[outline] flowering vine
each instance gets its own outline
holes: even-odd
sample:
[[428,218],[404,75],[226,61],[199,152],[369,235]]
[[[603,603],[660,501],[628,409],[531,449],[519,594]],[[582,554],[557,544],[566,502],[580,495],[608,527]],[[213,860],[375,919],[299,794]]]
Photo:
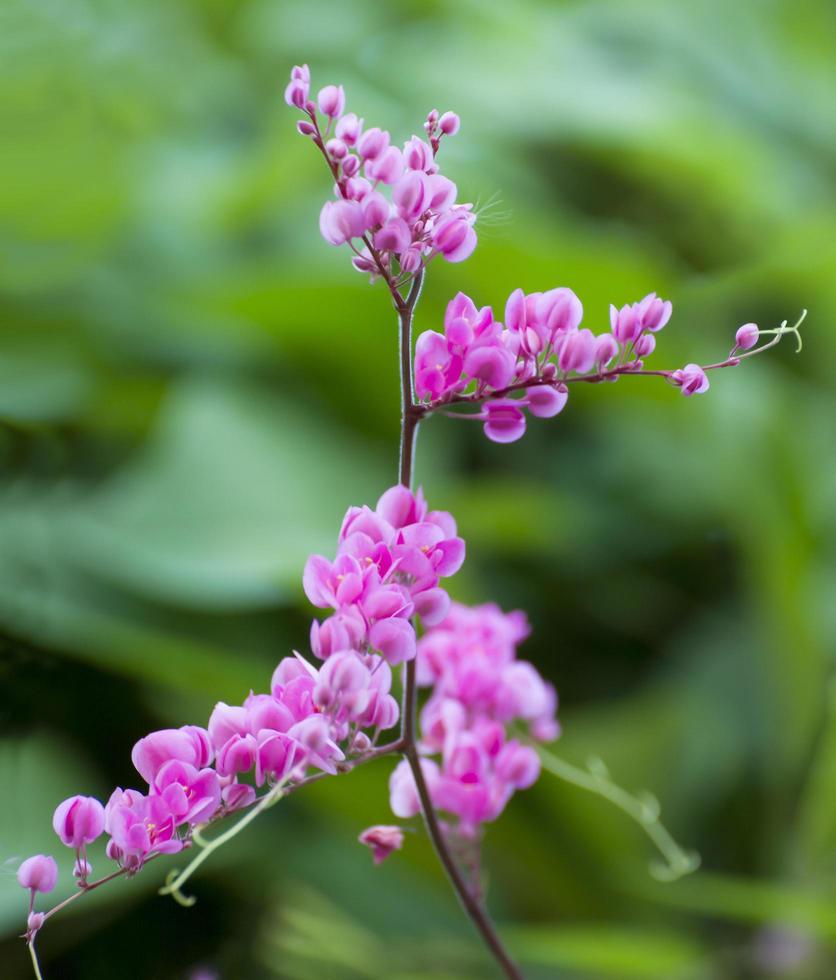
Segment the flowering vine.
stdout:
[[[389,133],[346,111],[343,86],[327,85],[311,100],[309,68],[296,66],[284,100],[302,113],[296,129],[321,153],[332,178],[334,196],[320,211],[320,231],[328,243],[350,249],[354,269],[386,284],[398,318],[400,347],[401,441],[398,483],[384,492],[375,506],[350,506],[339,530],[334,558],[312,554],[304,569],[303,588],[312,605],[328,612],[311,624],[311,659],[296,653],[279,661],[266,691],[251,693],[238,705],[217,703],[205,727],[192,725],[152,732],[137,741],[130,756],[144,788],[116,788],[105,803],[79,794],[57,805],[53,830],[74,855],[78,891],[46,911],[35,911],[36,895],[52,892],[59,876],[54,857],[36,854],[19,865],[18,882],[29,894],[26,939],[36,977],[42,977],[34,944],[45,922],[71,903],[119,876],[133,876],[161,856],[184,852],[194,855],[182,870],[171,869],[160,892],[190,906],[182,887],[211,854],[282,798],[321,778],[337,776],[381,755],[401,755],[389,781],[391,811],[402,821],[420,814],[454,890],[494,958],[509,978],[522,977],[490,919],[483,895],[479,854],[485,825],[498,818],[515,793],[536,782],[542,769],[613,802],[642,826],[666,860],[655,872],[668,880],[695,869],[699,858],[680,849],[659,822],[659,804],[650,795],[632,796],[615,785],[600,760],[581,770],[543,748],[559,736],[556,691],[517,650],[530,631],[524,613],[451,602],[445,582],[461,568],[466,550],[451,513],[429,509],[421,490],[412,491],[415,435],[422,419],[433,413],[479,420],[490,440],[509,443],[524,435],[527,414],[552,418],[565,408],[571,384],[612,382],[623,376],[657,376],[689,396],[709,390],[708,371],[736,366],[792,333],[800,344],[799,324],[764,330],[749,322],[738,329],[729,357],[715,363],[665,370],[644,367],[672,313],[672,304],[654,294],[610,311],[609,331],[585,328],[580,298],[566,286],[528,294],[517,288],[506,300],[503,322],[461,292],[448,303],[442,331],[423,331],[412,348],[412,323],[427,268],[436,257],[455,263],[468,259],[477,245],[477,216],[471,204],[459,203],[457,186],[439,171],[438,150],[461,127],[457,114],[431,111],[423,133],[398,147]],[[401,825],[379,824],[359,835],[377,864],[404,845]],[[104,835],[112,870],[94,881],[88,847]],[[238,811],[239,820],[214,837],[206,832]],[[393,667],[401,670],[401,702],[392,695]],[[419,688],[429,691],[419,712]]]

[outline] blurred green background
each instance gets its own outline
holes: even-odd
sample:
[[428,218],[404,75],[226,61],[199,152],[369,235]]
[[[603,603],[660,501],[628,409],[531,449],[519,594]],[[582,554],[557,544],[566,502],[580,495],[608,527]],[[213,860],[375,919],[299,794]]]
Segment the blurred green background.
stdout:
[[[829,978],[836,975],[836,631],[834,384],[836,287],[836,9],[830,0],[522,2],[207,0],[5,0],[0,17],[0,459],[0,770],[5,797],[0,813],[0,975],[25,978],[24,899],[13,878],[19,857],[55,848],[51,810],[65,795],[136,784],[129,748],[148,729],[205,720],[214,702],[265,689],[274,663],[293,648],[306,649],[310,612],[299,583],[306,554],[331,550],[346,505],[371,501],[396,478],[397,392],[395,323],[382,285],[372,289],[319,235],[316,221],[330,181],[280,98],[291,64],[309,61],[315,85],[344,82],[351,110],[407,139],[432,107],[460,112],[463,131],[445,145],[443,166],[466,200],[502,199],[480,222],[480,247],[464,266],[433,265],[416,327],[435,328],[456,289],[501,310],[510,290],[571,285],[584,301],[588,326],[603,328],[608,308],[658,290],[676,309],[653,361],[666,368],[724,357],[740,322],[773,326],[809,306],[804,353],[789,342],[743,369],[715,374],[709,395],[688,400],[651,379],[576,391],[559,419],[532,422],[522,443],[495,447],[473,426],[433,418],[420,435],[417,473],[433,505],[454,510],[470,550],[453,595],[527,609],[535,632],[522,651],[560,688],[564,757],[602,756],[621,785],[656,791],[674,836],[703,853],[703,871],[670,886],[646,873],[652,849],[640,830],[607,805],[546,775],[490,829],[485,850],[491,908],[530,978]],[[378,870],[355,838],[365,825],[390,819],[384,762],[315,786],[272,811],[193,879],[199,904],[188,910],[156,896],[161,866],[88,897],[48,927],[39,942],[46,978],[493,978],[495,974],[443,881],[420,829]]]

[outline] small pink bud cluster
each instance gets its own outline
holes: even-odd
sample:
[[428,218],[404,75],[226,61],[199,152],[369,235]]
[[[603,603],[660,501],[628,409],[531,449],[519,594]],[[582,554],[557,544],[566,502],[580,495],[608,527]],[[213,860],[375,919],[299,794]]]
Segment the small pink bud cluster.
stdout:
[[294,67],[284,101],[302,110],[307,118],[296,124],[299,132],[312,140],[325,157],[334,178],[335,201],[326,202],[320,214],[320,229],[324,238],[332,245],[349,244],[355,253],[353,264],[358,270],[376,276],[412,275],[434,255],[442,255],[447,261],[458,262],[468,258],[476,246],[475,215],[470,204],[456,204],[457,189],[454,183],[440,173],[435,159],[442,136],[457,133],[460,121],[454,113],[431,111],[424,126],[429,142],[415,135],[400,148],[392,143],[390,133],[378,127],[366,127],[354,112],[345,113],[345,96],[342,86],[329,85],[319,91],[316,103],[309,98],[310,74],[306,65]]
[[311,632],[311,648],[322,660],[344,650],[377,654],[391,665],[413,659],[416,652],[415,630],[409,619],[418,615],[426,627],[443,620],[451,603],[439,580],[457,573],[465,557],[465,543],[457,534],[456,524],[449,512],[429,511],[420,490],[415,494],[399,484],[384,493],[373,510],[366,506],[349,508],[340,531],[336,558],[332,561],[318,554],[309,557],[302,580],[307,597],[315,606],[334,609],[333,616],[321,623],[314,621]]
[[[493,604],[470,608],[454,602],[447,618],[424,635],[419,643],[417,665],[418,684],[433,688],[421,714],[421,737],[422,765],[434,806],[458,821],[453,829],[464,837],[473,837],[483,823],[497,819],[515,791],[531,786],[539,776],[540,766],[536,750],[509,735],[509,726],[525,724],[533,738],[546,742],[559,736],[559,727],[555,717],[557,702],[555,689],[542,679],[531,663],[517,659],[516,647],[530,632],[525,616],[519,611],[505,614]],[[403,819],[421,812],[417,791],[408,763],[401,761],[390,778],[390,801],[394,813]]]
[[[452,401],[485,400],[482,412],[476,417],[483,421],[485,434],[495,442],[514,442],[525,433],[526,423],[525,409],[539,417],[553,417],[563,409],[568,398],[567,380],[574,376],[600,375],[601,379],[615,380],[619,374],[641,371],[644,358],[655,350],[655,334],[665,326],[671,316],[671,303],[650,294],[639,302],[611,310],[611,331],[598,334],[581,326],[584,308],[573,290],[561,286],[540,294],[515,290],[506,303],[504,324],[494,319],[491,307],[477,309],[471,298],[460,292],[447,306],[443,333],[427,330],[417,339],[414,370],[417,396],[431,408]],[[709,382],[701,368],[691,364],[683,371],[665,373],[687,395],[706,391]]]

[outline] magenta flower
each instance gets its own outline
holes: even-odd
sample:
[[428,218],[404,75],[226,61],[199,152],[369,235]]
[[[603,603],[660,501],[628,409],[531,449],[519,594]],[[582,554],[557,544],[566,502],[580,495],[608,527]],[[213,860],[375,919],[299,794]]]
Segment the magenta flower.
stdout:
[[213,756],[213,743],[208,730],[195,726],[184,726],[179,729],[165,729],[151,733],[138,741],[134,746],[131,755],[132,762],[139,773],[149,785],[153,783],[158,770],[168,761],[177,760],[202,769],[211,763]]
[[221,801],[221,790],[218,774],[212,769],[197,770],[193,765],[176,760],[171,760],[163,765],[157,773],[152,787],[153,793],[160,796],[167,804],[177,824],[185,823],[194,824],[205,823],[217,812]]
[[262,786],[269,777],[276,782],[282,782],[307,761],[306,750],[299,740],[286,733],[263,729],[257,733],[257,744],[255,779],[258,787]]
[[130,867],[137,867],[152,853],[174,853],[182,849],[183,843],[176,835],[177,820],[165,799],[159,795],[144,796],[134,791],[123,791],[116,789],[108,804],[108,828],[112,838],[112,843],[120,861]]
[[55,832],[66,846],[78,849],[96,840],[104,831],[104,808],[100,802],[93,797],[75,796],[64,801],[56,808],[53,818],[53,827]]
[[372,850],[373,860],[376,865],[382,863],[393,851],[402,849],[404,839],[404,835],[400,827],[388,825],[375,825],[364,830],[358,837],[359,842],[367,846]]

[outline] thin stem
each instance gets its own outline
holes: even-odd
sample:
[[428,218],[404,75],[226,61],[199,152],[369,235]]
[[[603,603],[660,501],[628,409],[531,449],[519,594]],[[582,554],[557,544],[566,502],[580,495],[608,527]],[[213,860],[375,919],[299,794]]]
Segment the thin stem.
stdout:
[[419,299],[423,283],[424,271],[422,267],[416,273],[407,298],[398,309],[399,325],[399,350],[401,405],[401,431],[399,469],[399,482],[410,488],[412,480],[417,433],[423,409],[415,404],[414,385],[412,371],[412,325],[415,307]]
[[43,980],[35,947],[34,938],[26,945],[28,945],[34,973],[37,980]]
[[[451,852],[433,805],[417,748],[416,731],[417,697],[416,664],[413,659],[405,664],[400,744],[402,753],[407,760],[415,782],[427,831],[436,853],[461,904],[505,974],[511,980],[522,980],[522,975],[504,947],[486,909],[472,892]],[[414,466],[415,441],[419,424],[426,410],[415,402],[412,368],[412,320],[423,282],[423,268],[416,273],[407,299],[397,308],[399,321],[399,352],[401,391],[401,431],[399,477],[401,484],[411,488]]]
[[219,836],[206,843],[182,872],[172,871],[167,878],[166,885],[159,889],[159,895],[171,895],[183,904],[193,904],[194,899],[187,898],[181,894],[182,885],[188,880],[197,869],[213,852],[236,836],[261,813],[280,800],[285,793],[285,787],[283,783],[278,783],[269,793],[265,794],[257,804],[235,824]]
[[[44,916],[45,921],[82,896],[113,880],[126,874],[128,869],[122,868],[94,882],[90,883],[61,902],[48,911]],[[150,861],[160,855],[152,855],[145,863]]]

